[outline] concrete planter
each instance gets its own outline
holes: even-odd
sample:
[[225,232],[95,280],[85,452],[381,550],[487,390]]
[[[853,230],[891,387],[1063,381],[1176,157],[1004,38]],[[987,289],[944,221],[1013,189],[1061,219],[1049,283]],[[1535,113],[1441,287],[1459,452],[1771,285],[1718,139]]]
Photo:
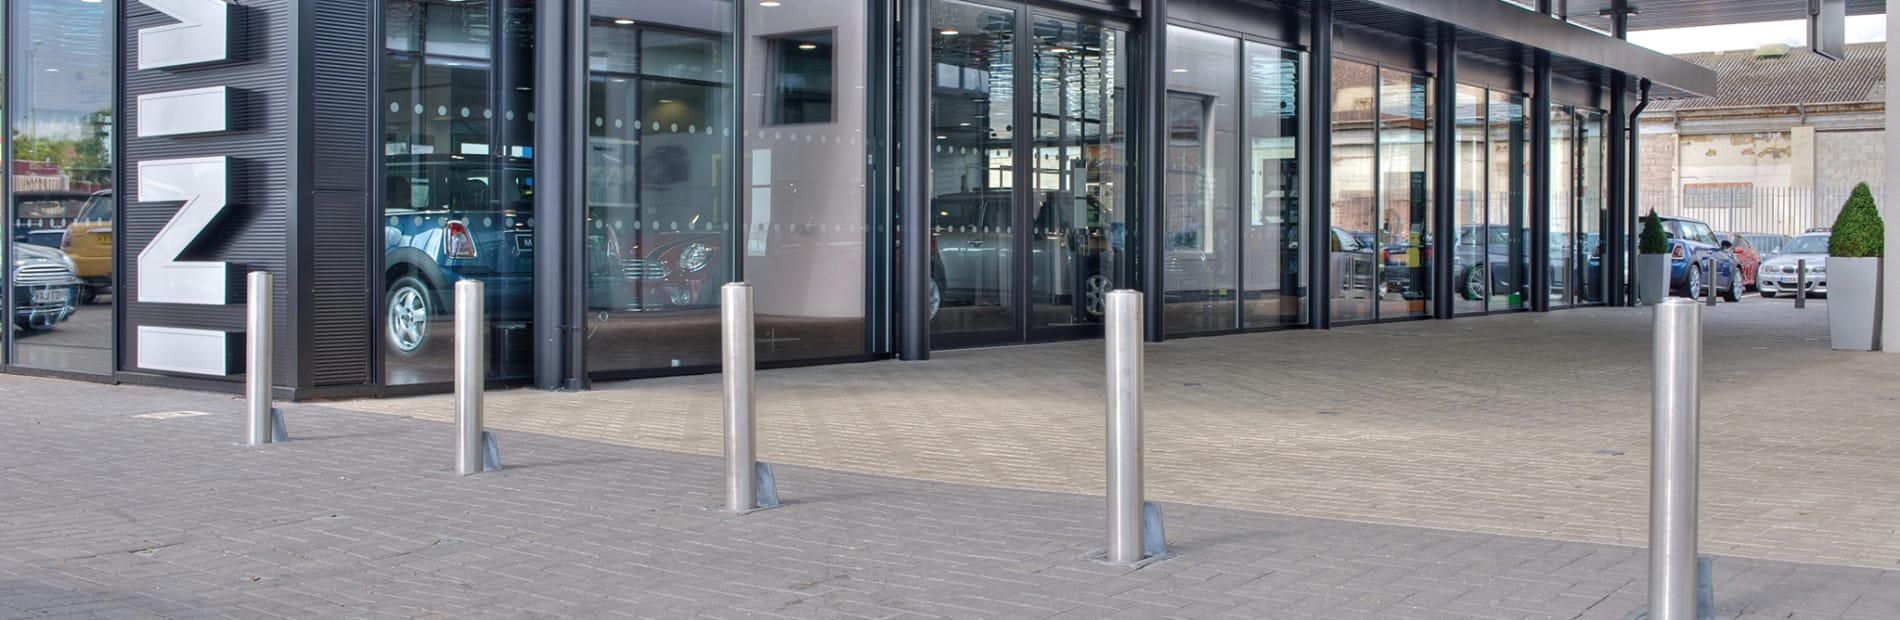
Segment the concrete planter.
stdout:
[[1838,350],[1873,350],[1876,342],[1876,319],[1878,312],[1880,259],[1831,257],[1827,260],[1828,310],[1831,346]]
[[1641,305],[1655,305],[1668,296],[1669,289],[1669,263],[1667,254],[1645,254],[1637,256],[1637,291]]

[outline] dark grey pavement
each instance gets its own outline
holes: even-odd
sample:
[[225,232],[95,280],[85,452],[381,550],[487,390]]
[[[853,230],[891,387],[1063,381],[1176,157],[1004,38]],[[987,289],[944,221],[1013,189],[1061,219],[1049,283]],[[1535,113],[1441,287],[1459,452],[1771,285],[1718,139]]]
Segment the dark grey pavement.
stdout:
[[[718,512],[718,459],[518,432],[498,432],[506,470],[467,478],[451,475],[451,428],[443,423],[299,405],[289,408],[290,444],[241,447],[240,401],[225,396],[0,376],[0,612],[0,617],[743,617],[1622,618],[1644,599],[1644,552],[1635,548],[1390,526],[1171,504],[1164,505],[1174,558],[1133,571],[1083,559],[1101,546],[1104,504],[1100,497],[986,488],[796,467],[778,467],[783,508],[741,517]],[[1725,617],[1900,619],[1900,571],[1718,557],[1716,595]],[[153,419],[138,414],[199,410],[210,415]]]

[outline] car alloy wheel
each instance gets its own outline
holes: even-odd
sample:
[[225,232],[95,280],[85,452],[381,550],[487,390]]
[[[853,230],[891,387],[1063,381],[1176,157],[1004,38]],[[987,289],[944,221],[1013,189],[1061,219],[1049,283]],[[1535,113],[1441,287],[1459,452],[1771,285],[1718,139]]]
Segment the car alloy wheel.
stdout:
[[1697,298],[1701,293],[1701,285],[1699,275],[1698,267],[1692,263],[1687,268],[1686,296],[1690,298]]
[[1107,294],[1112,290],[1113,283],[1105,274],[1095,274],[1088,277],[1085,283],[1085,309],[1090,317],[1100,317],[1105,314]]
[[391,350],[400,355],[407,356],[416,354],[426,342],[431,310],[428,291],[421,282],[412,276],[404,276],[392,284],[387,297],[386,324],[386,335]]
[[1468,270],[1465,279],[1465,291],[1467,300],[1476,301],[1484,300],[1488,293],[1488,269],[1482,266],[1476,266]]
[[938,313],[942,305],[941,284],[935,279],[931,279],[928,284],[927,299],[927,315],[928,319],[933,319]]
[[1732,272],[1731,281],[1727,291],[1723,293],[1722,297],[1725,301],[1732,302],[1739,302],[1742,296],[1743,286],[1740,275],[1736,272]]

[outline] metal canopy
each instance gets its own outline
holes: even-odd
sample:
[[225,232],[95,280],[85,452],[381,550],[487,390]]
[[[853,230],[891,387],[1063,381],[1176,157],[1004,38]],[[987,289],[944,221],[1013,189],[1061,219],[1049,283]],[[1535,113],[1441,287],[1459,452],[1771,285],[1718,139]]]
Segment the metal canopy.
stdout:
[[[1640,12],[1631,16],[1629,26],[1632,31],[1807,19],[1808,0],[1628,0]],[[1568,0],[1568,16],[1570,20],[1597,29],[1608,30],[1611,25],[1609,17],[1600,13],[1612,6],[1611,0]],[[1848,16],[1885,13],[1885,0],[1847,0]]]

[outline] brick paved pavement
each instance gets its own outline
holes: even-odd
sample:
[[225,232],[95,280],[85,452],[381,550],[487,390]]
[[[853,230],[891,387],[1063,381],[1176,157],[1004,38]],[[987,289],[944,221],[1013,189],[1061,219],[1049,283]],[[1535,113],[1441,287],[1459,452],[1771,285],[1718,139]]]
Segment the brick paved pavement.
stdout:
[[[1169,341],[1148,348],[1150,496],[1169,501],[1281,514],[1631,546],[1646,545],[1650,367],[1649,310],[1604,308]],[[1829,351],[1824,300],[1796,312],[1790,300],[1750,299],[1709,309],[1706,341],[1703,506],[1705,550],[1736,556],[1895,569],[1900,560],[1900,355]],[[1102,492],[1102,350],[1099,341],[941,353],[927,363],[890,362],[760,372],[760,454],[773,460],[844,471],[1018,489],[1094,494]],[[496,427],[695,454],[720,453],[720,398],[716,375],[602,384],[588,393],[500,392],[489,395],[489,422]],[[446,396],[336,403],[338,407],[448,420]]]
[[[790,466],[778,468],[786,507],[740,518],[712,510],[720,473],[716,458],[518,432],[498,431],[507,470],[466,478],[450,475],[452,428],[439,422],[307,406],[290,407],[291,444],[241,447],[240,401],[222,396],[0,376],[0,617],[576,617],[623,616],[1201,618],[1620,618],[1643,599],[1643,553],[1626,547],[1351,522],[1172,504],[1165,507],[1175,558],[1133,571],[1081,559],[1100,547],[1102,499],[1090,496],[978,487]],[[1716,563],[1721,613],[1738,618],[1900,618],[1900,571],[1721,557]],[[150,420],[134,415],[177,410],[207,411],[213,415]]]

